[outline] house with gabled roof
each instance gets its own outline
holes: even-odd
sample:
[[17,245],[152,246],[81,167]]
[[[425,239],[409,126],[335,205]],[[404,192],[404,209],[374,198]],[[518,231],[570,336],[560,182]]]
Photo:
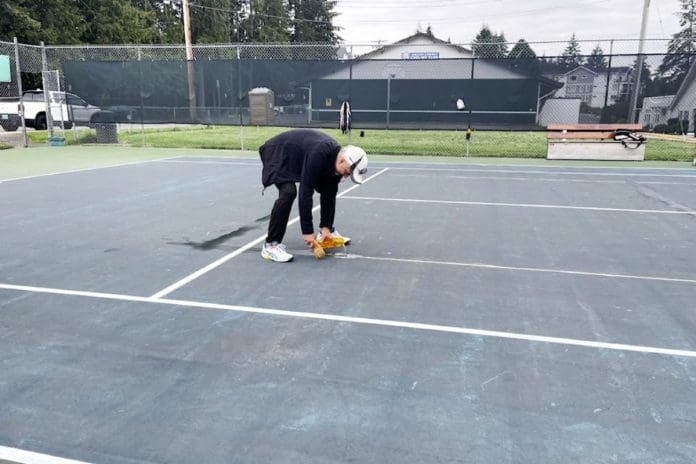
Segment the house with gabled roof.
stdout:
[[[335,121],[342,102],[349,100],[351,104],[354,123],[373,126],[460,127],[469,121],[480,127],[532,127],[537,124],[544,98],[561,85],[534,72],[531,59],[527,67],[521,60],[491,59],[473,59],[473,52],[467,48],[444,41],[426,33],[419,32],[406,38],[382,47],[348,61],[338,69],[311,81],[311,122]],[[457,111],[456,102],[463,98],[466,108],[464,112]]]
[[696,137],[696,62],[694,62],[687,73],[680,88],[675,95],[643,97],[642,108],[639,117],[639,122],[650,129],[658,125],[667,124],[670,119],[678,119],[684,122],[682,131],[687,132],[693,132]]
[[[597,70],[581,65],[565,73],[547,76],[564,85],[555,94],[555,98],[566,98],[579,99],[584,103],[593,108],[602,108],[630,98],[633,90],[633,67],[612,67],[611,69]],[[607,91],[607,81],[610,85]]]

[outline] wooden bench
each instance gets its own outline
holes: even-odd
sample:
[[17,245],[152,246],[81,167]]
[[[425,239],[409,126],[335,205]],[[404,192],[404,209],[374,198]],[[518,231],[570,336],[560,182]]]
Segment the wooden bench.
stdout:
[[645,154],[645,142],[627,141],[623,142],[614,138],[617,130],[626,130],[639,135],[643,128],[641,124],[552,124],[547,126],[547,159],[586,160],[627,160],[631,161],[644,160]]

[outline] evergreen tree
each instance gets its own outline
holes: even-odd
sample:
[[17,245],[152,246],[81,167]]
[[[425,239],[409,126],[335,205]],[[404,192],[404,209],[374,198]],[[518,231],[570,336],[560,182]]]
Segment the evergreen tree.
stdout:
[[607,62],[602,49],[598,43],[597,45],[592,51],[591,55],[587,59],[587,66],[591,69],[595,71],[599,72],[607,69]]
[[156,30],[159,43],[170,44],[180,44],[184,42],[183,13],[181,9],[177,4],[170,2],[165,3],[160,0],[155,0]]
[[662,63],[658,69],[658,72],[667,83],[675,83],[679,85],[694,62],[694,53],[696,53],[696,0],[680,0],[681,6],[681,11],[676,13],[679,17],[679,22],[682,29],[673,36],[669,43],[668,48],[669,54],[665,56]]
[[509,53],[507,57],[516,59],[521,58],[537,58],[535,53],[530,46],[524,39],[520,39]]
[[154,18],[154,11],[145,11],[130,0],[79,0],[78,4],[81,13],[84,17],[86,27],[80,38],[82,43],[99,44],[154,43],[157,37]]
[[42,41],[48,44],[74,44],[80,42],[80,38],[85,28],[84,22],[76,5],[76,0],[3,0],[0,4],[0,40],[11,41],[17,36],[19,43],[38,44]]
[[496,34],[491,31],[488,25],[484,25],[474,40],[473,49],[476,57],[487,58],[504,58],[507,54],[508,51],[504,33]]
[[290,41],[297,43],[322,43],[337,44],[340,38],[336,33],[336,28],[333,24],[333,19],[339,14],[333,11],[337,4],[337,0],[289,0],[290,15],[292,19]]
[[231,0],[218,0],[212,1],[208,0],[196,4],[196,6],[190,8],[191,18],[191,39],[193,43],[224,43],[229,41],[231,25],[230,22],[230,15],[232,4]]
[[279,43],[288,42],[290,35],[290,22],[289,13],[283,0],[254,0],[254,40],[258,42],[269,43]]
[[562,54],[558,59],[558,63],[562,68],[566,70],[570,70],[582,64],[582,59],[580,47],[578,42],[574,33],[573,33],[567,45]]

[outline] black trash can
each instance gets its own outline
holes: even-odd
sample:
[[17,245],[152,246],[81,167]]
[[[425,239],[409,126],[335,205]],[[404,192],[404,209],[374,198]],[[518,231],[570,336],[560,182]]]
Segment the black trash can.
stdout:
[[102,111],[95,114],[92,118],[96,132],[96,143],[118,143],[118,136],[117,125],[115,121],[115,114],[107,111]]

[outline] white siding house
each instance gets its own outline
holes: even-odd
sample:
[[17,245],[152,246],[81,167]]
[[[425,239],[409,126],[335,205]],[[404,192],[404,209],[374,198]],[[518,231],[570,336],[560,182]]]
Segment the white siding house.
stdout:
[[670,117],[669,109],[674,99],[674,95],[667,96],[645,97],[643,100],[643,106],[640,113],[639,122],[645,127],[651,130],[657,125],[666,124]]
[[639,121],[643,124],[651,129],[660,124],[667,124],[668,120],[677,118],[681,121],[688,121],[687,126],[684,128],[685,132],[694,132],[696,120],[696,62],[691,67],[676,95],[647,97],[643,99],[642,107]]
[[694,62],[686,76],[683,83],[670,106],[669,111],[671,118],[678,118],[683,121],[688,121],[688,131],[696,131],[696,62]]
[[[611,70],[595,71],[584,66],[579,66],[564,74],[553,76],[553,79],[565,85],[556,92],[555,97],[579,99],[590,107],[601,108],[605,107],[605,97],[607,106],[612,105],[619,101],[625,101],[629,99],[633,89],[633,70],[629,67],[612,68]],[[607,77],[609,77],[609,87],[607,95]]]

